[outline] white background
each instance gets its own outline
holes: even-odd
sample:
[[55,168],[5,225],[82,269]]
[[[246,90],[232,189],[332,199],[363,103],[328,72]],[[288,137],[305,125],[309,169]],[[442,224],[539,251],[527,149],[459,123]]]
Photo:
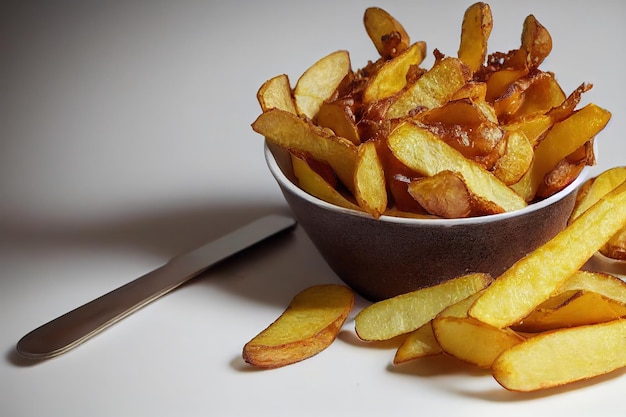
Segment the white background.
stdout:
[[[278,316],[296,292],[312,284],[340,281],[323,262],[301,229],[225,263],[63,356],[37,364],[18,358],[14,350],[16,341],[31,329],[163,264],[168,258],[219,236],[265,213],[289,212],[263,160],[262,141],[249,127],[260,111],[254,94],[264,80],[284,72],[293,82],[312,62],[337,49],[349,49],[355,69],[377,56],[362,26],[362,12],[372,4],[384,7],[402,22],[411,36],[451,56],[457,52],[462,15],[470,1],[399,1],[374,4],[369,1],[89,1],[5,2],[0,6],[0,344],[0,413],[4,416],[283,416],[456,415],[481,413],[515,415],[621,415],[626,379],[622,371],[569,387],[530,395],[505,392],[488,374],[441,357],[393,368],[393,346],[365,346],[354,337],[352,316],[367,303],[360,300],[336,342],[320,355],[299,364],[272,371],[258,371],[244,364],[240,356],[242,345]],[[623,49],[626,3],[616,0],[551,2],[534,0],[521,2],[491,1],[494,21],[490,52],[518,48],[522,22],[530,12],[552,32],[554,49],[542,68],[554,72],[567,94],[584,81],[595,84],[582,103],[594,102],[614,113],[611,122],[598,139],[598,164],[592,173],[626,163],[624,135],[626,110]]]

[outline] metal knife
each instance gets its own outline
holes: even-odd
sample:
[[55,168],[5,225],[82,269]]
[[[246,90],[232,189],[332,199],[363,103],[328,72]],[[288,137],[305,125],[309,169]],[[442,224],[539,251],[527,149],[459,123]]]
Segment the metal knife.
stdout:
[[37,328],[24,336],[16,345],[17,352],[23,357],[31,359],[46,359],[65,353],[149,303],[164,295],[221,261],[272,236],[295,227],[296,221],[291,217],[279,215],[270,215],[256,220],[220,238],[182,255],[173,258],[162,266]]

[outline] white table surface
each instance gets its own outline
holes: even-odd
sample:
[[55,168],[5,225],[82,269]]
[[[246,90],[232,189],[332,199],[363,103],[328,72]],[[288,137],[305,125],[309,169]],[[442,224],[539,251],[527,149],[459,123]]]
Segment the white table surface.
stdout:
[[[259,371],[247,366],[240,357],[242,345],[278,316],[295,293],[312,284],[338,281],[300,228],[207,273],[68,353],[48,361],[30,362],[17,357],[14,344],[28,331],[165,263],[170,257],[219,236],[263,214],[289,211],[263,160],[262,141],[249,127],[260,111],[254,95],[263,80],[284,72],[294,81],[314,61],[335,49],[349,49],[355,69],[377,56],[362,26],[362,13],[371,1],[83,1],[15,1],[0,6],[0,349],[0,416],[262,416],[477,415],[622,415],[626,377],[622,370],[586,383],[541,393],[519,394],[504,391],[488,374],[443,358],[392,367],[393,346],[367,347],[355,340],[352,317],[366,303],[360,300],[334,345],[313,359],[277,370]],[[552,33],[555,49],[541,68],[555,72],[566,93],[585,81],[595,86],[583,99],[611,110],[614,118],[598,139],[598,163],[592,173],[626,163],[624,135],[626,106],[624,61],[626,3],[616,0],[554,2],[531,0],[523,2],[491,1],[494,23],[490,52],[518,48],[523,18],[532,12]],[[400,19],[410,34],[449,55],[456,53],[465,1],[430,2],[413,0],[378,3]]]

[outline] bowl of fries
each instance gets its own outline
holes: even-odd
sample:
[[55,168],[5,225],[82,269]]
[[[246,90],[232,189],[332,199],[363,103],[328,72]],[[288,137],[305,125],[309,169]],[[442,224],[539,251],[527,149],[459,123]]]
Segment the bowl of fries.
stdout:
[[285,73],[265,81],[256,94],[262,111],[251,127],[265,139],[265,158],[292,211],[326,261],[342,280],[367,299],[380,300],[428,286],[471,272],[499,275],[512,264],[556,235],[567,223],[589,166],[595,164],[595,138],[610,121],[611,113],[592,103],[577,108],[584,93],[593,86],[585,83],[566,95],[553,73],[540,67],[552,49],[551,33],[531,14],[524,20],[520,46],[506,53],[486,53],[493,22],[489,5],[481,2],[469,6],[464,15],[458,52],[452,56],[435,49],[433,64],[425,66],[426,42],[412,42],[401,24],[382,8],[370,7],[364,13],[364,26],[378,53],[377,59],[354,71],[348,51],[338,49],[315,62],[292,84]]
[[437,284],[457,276],[472,272],[484,272],[496,277],[518,260],[550,239],[565,227],[575,202],[577,189],[583,181],[585,173],[561,191],[546,199],[517,211],[485,216],[453,219],[409,217],[386,215],[375,218],[365,212],[329,203],[302,190],[293,175],[290,155],[285,150],[268,145],[264,148],[268,166],[294,215],[332,270],[347,284],[367,300],[376,301]]

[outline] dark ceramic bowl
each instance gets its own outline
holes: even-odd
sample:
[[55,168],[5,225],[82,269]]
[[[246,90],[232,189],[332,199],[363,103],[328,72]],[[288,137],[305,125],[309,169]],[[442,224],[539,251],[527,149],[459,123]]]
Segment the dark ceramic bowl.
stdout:
[[335,206],[310,195],[296,186],[289,156],[284,150],[266,144],[265,153],[267,163],[295,217],[333,271],[348,285],[367,300],[376,301],[435,284],[460,275],[472,272],[486,272],[497,277],[519,259],[550,239],[565,227],[574,205],[577,190],[588,173],[586,168],[578,179],[557,194],[518,211],[481,217],[458,219],[419,219],[382,216],[378,219],[357,211]]

